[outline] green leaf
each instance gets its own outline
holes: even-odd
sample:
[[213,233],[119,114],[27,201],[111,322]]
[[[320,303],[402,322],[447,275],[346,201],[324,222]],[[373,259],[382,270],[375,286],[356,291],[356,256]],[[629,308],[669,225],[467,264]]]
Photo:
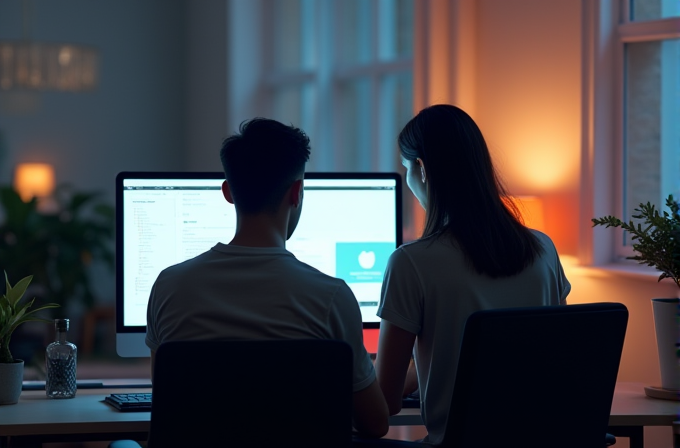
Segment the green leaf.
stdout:
[[612,216],[592,219],[593,226],[618,227],[628,232],[633,243],[633,251],[637,254],[628,258],[655,268],[661,272],[659,279],[671,278],[680,289],[680,204],[674,200],[671,194],[666,200],[666,206],[670,209],[670,213],[658,210],[651,202],[642,203],[634,211],[633,218],[642,222],[636,222],[632,219],[626,223]]
[[51,303],[32,309],[35,302],[35,298],[20,305],[19,304],[27,289],[33,277],[33,276],[24,277],[13,286],[9,281],[9,276],[5,270],[6,292],[0,298],[0,344],[3,358],[11,360],[11,353],[9,353],[8,345],[12,334],[17,327],[23,323],[30,321],[34,321],[51,322],[51,320],[39,317],[34,314],[40,311],[51,308],[57,308],[59,305],[55,303]]
[[32,280],[33,276],[27,276],[22,279],[16,283],[14,287],[8,289],[6,293],[7,298],[10,304],[14,307],[19,302],[25,293]]

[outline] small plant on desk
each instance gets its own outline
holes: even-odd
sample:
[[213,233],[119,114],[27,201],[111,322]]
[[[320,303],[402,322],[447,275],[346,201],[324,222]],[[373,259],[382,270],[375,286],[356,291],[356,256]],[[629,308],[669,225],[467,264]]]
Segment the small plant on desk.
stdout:
[[51,320],[39,317],[35,313],[45,309],[58,307],[59,305],[54,303],[50,303],[31,310],[36,298],[22,304],[22,299],[32,279],[32,275],[19,280],[13,287],[9,282],[6,272],[5,273],[6,289],[5,293],[0,298],[0,363],[14,363],[15,361],[9,349],[9,344],[12,334],[17,327],[26,322],[31,321],[40,321],[51,323]]
[[22,324],[29,321],[36,321],[51,322],[50,320],[38,317],[35,313],[45,309],[58,307],[58,304],[51,303],[32,309],[35,299],[22,303],[24,295],[33,277],[31,276],[24,277],[13,286],[9,282],[7,273],[5,273],[6,292],[0,297],[0,405],[13,404],[17,403],[22,389],[24,366],[24,361],[20,359],[14,359],[9,348],[10,339],[14,330]]

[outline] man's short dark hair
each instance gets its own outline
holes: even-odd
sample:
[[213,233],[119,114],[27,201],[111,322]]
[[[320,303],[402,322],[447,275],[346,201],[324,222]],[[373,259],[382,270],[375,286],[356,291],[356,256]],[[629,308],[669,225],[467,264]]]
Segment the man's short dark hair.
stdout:
[[244,213],[257,213],[267,211],[275,211],[287,190],[295,180],[302,178],[310,152],[309,138],[302,130],[291,125],[287,126],[277,121],[259,117],[242,122],[237,133],[225,139],[220,152],[220,156],[226,178],[229,184],[236,209]]

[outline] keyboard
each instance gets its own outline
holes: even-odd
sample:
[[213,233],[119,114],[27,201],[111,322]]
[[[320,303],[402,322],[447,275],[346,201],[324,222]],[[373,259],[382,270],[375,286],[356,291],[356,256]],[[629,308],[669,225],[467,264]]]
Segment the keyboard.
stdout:
[[106,396],[104,401],[118,410],[122,412],[147,412],[151,411],[151,403],[152,393],[116,393]]
[[[151,405],[152,393],[118,393],[106,396],[104,401],[118,410],[122,412],[147,412],[151,411]],[[420,400],[418,394],[412,394],[402,398],[402,408],[420,408]]]

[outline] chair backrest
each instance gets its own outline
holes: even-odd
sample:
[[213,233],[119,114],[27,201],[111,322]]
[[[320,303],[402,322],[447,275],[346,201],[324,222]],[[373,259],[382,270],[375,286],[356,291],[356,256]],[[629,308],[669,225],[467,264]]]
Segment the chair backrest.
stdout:
[[448,421],[442,446],[463,448],[495,446],[512,447],[603,447],[628,319],[628,311],[624,305],[616,303],[593,304],[489,310],[475,313],[467,320]]
[[201,446],[271,447],[346,447],[351,443],[352,421],[352,350],[346,342],[326,340],[241,340],[237,341],[181,341],[164,343],[159,348],[155,357],[149,447]]

